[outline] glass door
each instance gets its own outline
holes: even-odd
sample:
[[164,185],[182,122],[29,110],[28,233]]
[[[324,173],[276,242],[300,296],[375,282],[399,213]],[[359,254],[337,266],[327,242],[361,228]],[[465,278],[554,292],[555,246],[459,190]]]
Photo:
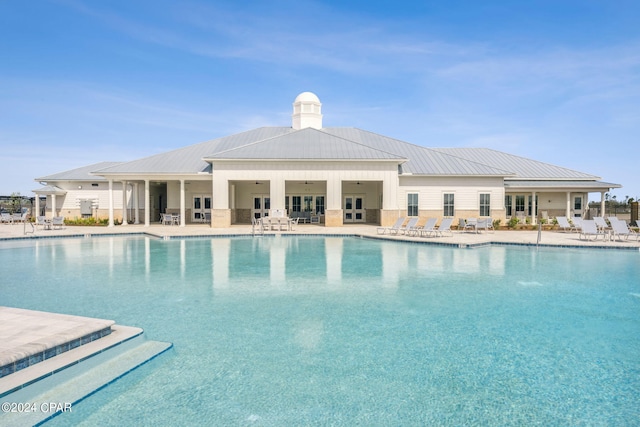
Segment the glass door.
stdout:
[[253,200],[252,213],[252,217],[257,219],[260,218],[265,217],[269,215],[270,207],[270,197],[265,195],[254,195]]
[[194,195],[191,213],[192,213],[192,222],[205,222],[211,219],[211,204],[212,198],[208,195]]
[[362,222],[366,222],[366,211],[364,207],[364,197],[356,195],[350,195],[344,197],[344,216],[343,220],[345,223]]

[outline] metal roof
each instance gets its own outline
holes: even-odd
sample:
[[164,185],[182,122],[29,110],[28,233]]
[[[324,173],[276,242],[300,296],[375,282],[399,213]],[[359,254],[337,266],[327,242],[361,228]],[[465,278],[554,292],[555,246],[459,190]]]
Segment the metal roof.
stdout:
[[546,188],[550,189],[565,188],[590,189],[607,191],[612,188],[621,188],[621,184],[607,183],[607,182],[583,180],[511,180],[505,179],[504,184],[506,188],[540,188],[544,189]]
[[433,148],[431,149],[460,158],[477,162],[498,168],[512,171],[519,179],[575,179],[598,180],[600,177],[538,161],[490,149],[486,148]]
[[72,181],[76,180],[81,181],[93,180],[98,181],[104,181],[105,178],[91,174],[92,172],[117,165],[123,162],[101,162],[99,163],[93,164],[79,168],[74,169],[34,179],[37,181]]
[[146,173],[169,174],[193,174],[211,172],[211,165],[203,159],[214,153],[228,150],[295,131],[291,128],[277,127],[263,127],[252,130],[212,140],[128,162],[100,171],[105,174],[142,174]]
[[54,185],[47,185],[38,189],[32,190],[35,194],[42,195],[63,195],[67,194],[67,191],[58,187]]
[[388,151],[409,159],[402,166],[402,172],[420,175],[444,175],[467,176],[471,175],[492,176],[508,176],[513,174],[511,170],[457,157],[431,149],[384,136],[374,133],[355,128],[326,128],[322,131],[353,141],[365,144],[371,147]]
[[306,128],[283,134],[269,139],[261,140],[239,147],[215,153],[207,158],[211,160],[231,159],[238,160],[367,160],[382,160],[405,161],[404,157],[390,152],[368,146],[368,145],[312,128]]

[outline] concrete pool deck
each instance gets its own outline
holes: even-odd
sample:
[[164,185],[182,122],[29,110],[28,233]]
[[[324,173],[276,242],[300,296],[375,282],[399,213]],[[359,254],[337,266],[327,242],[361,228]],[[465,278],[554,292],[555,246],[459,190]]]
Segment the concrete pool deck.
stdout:
[[[184,227],[153,224],[148,227],[141,225],[132,225],[108,227],[102,226],[66,226],[59,230],[37,230],[33,233],[25,234],[25,225],[20,224],[0,225],[0,239],[48,238],[55,237],[132,234],[144,234],[160,238],[168,238],[184,236],[192,237],[253,235],[251,225],[234,225],[228,228],[212,228],[207,225],[191,224]],[[391,236],[378,234],[378,227],[374,225],[347,225],[340,227],[325,227],[321,225],[300,224],[292,231],[269,231],[264,234],[301,235],[356,235],[370,237],[379,237],[392,240],[420,242],[443,243],[458,245],[513,244],[536,245],[538,237],[538,230],[500,230],[489,233],[478,233],[453,231],[452,236],[433,238],[405,236],[401,234]],[[613,241],[599,239],[586,241],[580,239],[579,233],[553,230],[542,230],[540,244],[541,246],[617,248],[625,249],[640,248],[640,242],[632,237],[627,240]],[[26,230],[31,231],[27,225]]]

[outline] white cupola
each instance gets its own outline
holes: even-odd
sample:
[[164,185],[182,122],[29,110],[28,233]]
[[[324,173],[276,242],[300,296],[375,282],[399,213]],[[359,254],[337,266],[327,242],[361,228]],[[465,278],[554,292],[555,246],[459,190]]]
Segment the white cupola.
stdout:
[[297,130],[307,128],[322,129],[322,124],[321,103],[318,97],[314,94],[310,92],[303,92],[297,96],[293,104],[292,124],[292,128]]

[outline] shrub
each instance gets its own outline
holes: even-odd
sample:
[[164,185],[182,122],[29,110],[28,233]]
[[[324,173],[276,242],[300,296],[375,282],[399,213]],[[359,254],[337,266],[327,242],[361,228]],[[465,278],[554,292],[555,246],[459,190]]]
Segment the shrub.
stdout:
[[507,226],[510,228],[515,228],[515,227],[518,223],[519,222],[517,217],[513,216],[515,217],[510,217],[512,218],[508,221]]

